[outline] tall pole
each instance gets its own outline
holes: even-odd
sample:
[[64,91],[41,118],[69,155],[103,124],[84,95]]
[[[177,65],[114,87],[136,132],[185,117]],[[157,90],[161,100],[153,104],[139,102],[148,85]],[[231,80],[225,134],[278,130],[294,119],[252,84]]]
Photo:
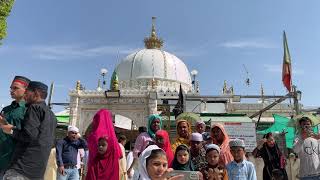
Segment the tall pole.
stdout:
[[300,113],[299,104],[298,95],[297,91],[296,86],[292,86],[294,95],[293,94],[294,104],[295,115],[299,115]]
[[51,105],[52,98],[54,87],[54,82],[52,82],[50,88],[48,100],[48,105],[50,108],[51,110],[52,108],[52,103]]

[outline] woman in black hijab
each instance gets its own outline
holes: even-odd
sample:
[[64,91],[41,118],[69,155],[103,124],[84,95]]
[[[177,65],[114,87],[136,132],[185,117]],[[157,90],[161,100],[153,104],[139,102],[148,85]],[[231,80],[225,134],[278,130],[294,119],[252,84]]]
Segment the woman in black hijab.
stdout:
[[281,152],[272,134],[273,133],[266,133],[268,134],[264,135],[263,139],[258,142],[258,146],[254,149],[253,154],[256,157],[262,157],[264,162],[263,175],[263,180],[271,180],[272,178],[272,174],[273,170],[278,170],[282,172],[284,180],[288,180],[287,171],[286,173],[285,166],[285,158]]

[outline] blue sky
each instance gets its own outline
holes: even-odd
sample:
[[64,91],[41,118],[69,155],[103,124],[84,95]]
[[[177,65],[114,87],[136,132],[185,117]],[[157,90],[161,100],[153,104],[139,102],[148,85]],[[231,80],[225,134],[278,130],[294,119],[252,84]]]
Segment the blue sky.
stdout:
[[[16,1],[8,22],[8,36],[0,47],[1,66],[0,77],[1,82],[0,91],[0,104],[10,104],[9,88],[12,78],[16,75],[24,75],[34,80],[42,81],[48,84],[55,82],[55,93],[53,97],[53,102],[68,102],[68,91],[74,88],[77,80],[81,81],[87,89],[95,89],[100,75],[100,68],[106,68],[111,72],[123,57],[144,47],[143,40],[150,32],[152,15],[157,17],[156,25],[158,35],[165,41],[163,50],[172,53],[184,61],[190,70],[196,69],[200,72],[197,78],[200,82],[201,95],[220,95],[224,80],[233,85],[236,94],[260,94],[260,85],[263,84],[266,95],[284,95],[286,92],[281,80],[281,71],[283,54],[282,41],[282,31],[286,31],[292,60],[293,76],[293,81],[303,93],[301,102],[306,106],[319,106],[317,91],[320,87],[317,79],[320,74],[319,69],[320,62],[318,58],[320,35],[319,11],[320,1],[314,0],[305,1],[291,0],[280,1],[276,0],[262,1],[247,0],[237,1],[226,0],[222,1],[214,0],[207,1],[137,0],[98,1],[70,0],[66,1],[48,0],[41,1],[29,0],[27,1]],[[246,74],[243,65],[248,69],[250,78],[252,83],[249,87],[245,85]],[[112,73],[107,73],[108,84]]]

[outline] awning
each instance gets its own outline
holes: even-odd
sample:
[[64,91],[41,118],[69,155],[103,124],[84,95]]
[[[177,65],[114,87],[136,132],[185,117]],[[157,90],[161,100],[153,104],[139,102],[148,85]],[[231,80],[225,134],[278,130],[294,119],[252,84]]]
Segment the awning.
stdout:
[[69,123],[69,115],[58,115],[56,116],[58,123]]
[[120,128],[124,129],[131,130],[132,126],[131,128],[132,124],[132,120],[124,116],[123,116],[116,114],[115,117],[115,122],[114,126]]
[[215,116],[203,116],[200,118],[204,121],[208,121],[211,120],[211,122],[254,122],[253,120],[246,116],[232,116],[228,117],[218,116],[219,117]]

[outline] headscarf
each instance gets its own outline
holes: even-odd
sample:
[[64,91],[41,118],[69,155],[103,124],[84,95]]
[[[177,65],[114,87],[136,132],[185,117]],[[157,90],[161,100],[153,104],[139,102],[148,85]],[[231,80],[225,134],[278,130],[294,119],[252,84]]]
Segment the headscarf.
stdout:
[[147,169],[147,159],[151,154],[153,150],[161,149],[162,151],[161,147],[160,149],[157,145],[151,145],[147,147],[141,154],[139,158],[139,164],[138,168],[140,176],[139,180],[151,180],[148,174]]
[[[182,144],[190,145],[189,144],[189,138],[192,132],[192,126],[193,122],[198,120],[197,115],[193,113],[181,113],[176,119],[176,130],[178,133],[178,129],[179,123],[184,122],[186,122],[188,126],[188,137],[186,138],[180,137],[180,136],[177,132],[177,137],[174,144],[172,144],[172,148],[173,152],[175,152],[177,147]],[[200,120],[200,117],[199,118]]]
[[[119,160],[122,156],[121,150],[116,137],[112,121],[112,114],[109,110],[105,109],[101,109],[94,115],[92,126],[92,130],[88,138],[89,155],[88,172],[85,180],[94,180],[103,179],[107,177],[111,180],[119,180]],[[107,140],[108,146],[106,153],[103,155],[98,154],[98,142],[99,138],[104,138]]]
[[[187,145],[183,144],[181,145],[179,145],[176,150],[174,157],[173,163],[172,164],[172,168],[175,170],[193,171],[195,170],[194,166],[191,160],[191,155],[190,150]],[[184,150],[188,152],[189,154],[189,159],[186,164],[180,164],[177,159],[177,154],[180,150]]]
[[[230,162],[233,161],[233,157],[230,151],[229,142],[230,140],[228,135],[223,125],[219,123],[214,123],[211,129],[211,132],[214,127],[218,127],[220,129],[224,136],[224,139],[221,145],[220,146],[221,151],[220,154],[220,164],[226,165]],[[217,140],[213,137],[212,136],[213,140],[213,144],[218,144]]]
[[164,144],[162,148],[165,152],[167,156],[168,162],[168,167],[171,167],[172,166],[172,162],[174,157],[174,155],[171,148],[169,136],[167,132],[168,131],[163,130],[159,130],[156,132],[156,136],[158,136],[162,137],[164,142],[162,143]]
[[151,126],[154,120],[159,119],[160,121],[160,130],[162,127],[162,117],[160,115],[156,114],[153,114],[149,116],[148,119],[148,125],[147,130],[148,128],[147,132],[150,136],[150,137],[154,139],[155,137],[155,133],[151,128]]
[[[279,168],[284,169],[285,167],[285,157],[283,155],[276,142],[274,142],[274,146],[273,147],[269,147],[266,142],[265,144],[264,142],[263,148],[259,151],[265,150],[266,152],[267,157],[264,158],[267,158],[263,160],[268,161],[269,161],[269,163],[277,164],[275,165],[278,166],[274,168]],[[271,132],[266,134],[262,137],[268,139],[269,137],[273,137],[273,135]]]

